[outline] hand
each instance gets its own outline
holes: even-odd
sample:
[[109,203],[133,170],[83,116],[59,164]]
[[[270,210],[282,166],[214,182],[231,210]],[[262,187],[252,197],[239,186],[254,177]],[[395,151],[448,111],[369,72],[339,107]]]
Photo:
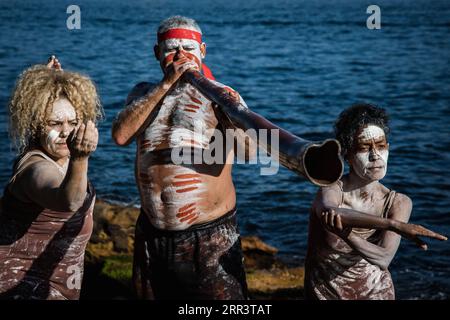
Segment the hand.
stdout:
[[165,66],[165,70],[166,70],[163,81],[172,86],[181,76],[184,72],[190,69],[199,70],[198,66],[195,62],[184,55],[182,51],[178,51],[175,55],[172,62]]
[[340,237],[340,238],[344,239],[348,237],[352,230],[352,228],[350,227],[346,227],[344,228],[342,224],[341,216],[338,214],[332,209],[325,209],[321,214],[321,221],[323,225],[328,231],[333,233]]
[[434,238],[442,241],[446,241],[447,237],[427,229],[420,225],[410,224],[395,220],[392,220],[392,226],[393,224],[392,231],[393,231],[410,240],[414,241],[416,244],[418,246],[424,250],[427,250],[427,245],[424,241],[419,238],[419,236]]
[[53,55],[49,57],[47,65],[48,68],[57,70],[62,71],[62,69],[61,65],[55,55]]
[[91,153],[95,151],[98,143],[98,131],[93,122],[90,119],[86,124],[82,123],[79,127],[75,128],[67,138],[67,144],[70,151],[71,159],[87,158]]

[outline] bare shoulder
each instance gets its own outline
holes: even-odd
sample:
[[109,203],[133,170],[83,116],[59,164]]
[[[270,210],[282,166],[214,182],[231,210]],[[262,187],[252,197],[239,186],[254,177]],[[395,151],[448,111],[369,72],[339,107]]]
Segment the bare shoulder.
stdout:
[[26,167],[21,174],[19,181],[27,186],[53,186],[62,182],[63,178],[55,165],[47,160],[38,156],[34,157],[29,157],[33,162]]
[[340,182],[338,181],[330,185],[326,186],[322,186],[319,190],[321,190],[323,192],[341,192],[341,187],[339,185]]
[[212,82],[218,86],[223,88],[224,89],[235,99],[241,103],[241,105],[245,107],[245,108],[249,108],[248,107],[244,100],[238,91],[233,88],[229,86],[214,80]]
[[126,105],[128,105],[132,102],[138,99],[146,94],[155,87],[155,84],[152,84],[148,82],[140,82],[133,87],[129,93],[128,96],[126,100]]
[[400,193],[396,193],[393,204],[393,206],[400,208],[404,208],[411,209],[413,204],[411,198],[404,194]]
[[341,189],[337,182],[333,184],[328,186],[321,187],[318,191],[313,205],[314,208],[321,210],[325,207],[338,207],[340,204],[342,193]]
[[389,212],[389,217],[405,222],[407,222],[408,221],[411,214],[412,209],[413,205],[412,200],[407,195],[400,193],[396,193],[395,196],[392,206]]
[[43,189],[48,188],[56,187],[60,185],[64,177],[59,172],[55,165],[43,158],[38,156],[32,156],[27,160],[26,167],[17,176],[14,182],[10,186],[9,191],[18,198],[25,201],[34,200],[35,196],[40,194]]
[[319,191],[323,197],[330,197],[330,196],[334,197],[338,196],[340,197],[342,192],[341,188],[338,183],[339,182],[337,182],[328,186],[324,186],[319,189]]

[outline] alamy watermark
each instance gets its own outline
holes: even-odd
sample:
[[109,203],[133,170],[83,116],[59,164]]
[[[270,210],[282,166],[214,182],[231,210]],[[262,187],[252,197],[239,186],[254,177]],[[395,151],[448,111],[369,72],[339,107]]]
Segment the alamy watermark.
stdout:
[[66,272],[71,275],[68,278],[66,282],[67,288],[71,290],[74,289],[79,290],[81,289],[82,277],[82,272],[81,268],[77,265],[73,265],[68,267]]
[[[67,7],[66,13],[71,15],[67,17],[66,23],[67,29],[72,30],[77,29],[81,29],[81,10],[79,6],[72,4]],[[376,29],[381,29],[381,8],[377,5],[369,5],[366,10],[366,14],[372,14],[367,18],[366,23],[367,28],[371,30]]]
[[70,14],[71,15],[67,17],[66,23],[67,29],[72,30],[77,29],[81,29],[81,10],[79,6],[77,5],[69,5],[66,10],[66,14]]
[[367,28],[371,30],[376,29],[381,29],[381,10],[379,6],[377,5],[371,5],[367,7],[366,13],[371,15],[367,18],[366,23]]
[[[177,128],[173,130],[172,137],[178,137],[174,142],[177,146],[171,149],[171,161],[177,165],[190,165],[235,164],[235,157],[228,157],[230,151],[234,149],[237,164],[261,164],[260,175],[273,175],[277,173],[279,169],[279,129],[261,129],[257,130],[253,129],[249,129],[245,131],[241,129],[227,129],[224,131],[216,129],[206,129],[202,121],[194,121],[194,131]],[[194,149],[193,146],[200,146]]]

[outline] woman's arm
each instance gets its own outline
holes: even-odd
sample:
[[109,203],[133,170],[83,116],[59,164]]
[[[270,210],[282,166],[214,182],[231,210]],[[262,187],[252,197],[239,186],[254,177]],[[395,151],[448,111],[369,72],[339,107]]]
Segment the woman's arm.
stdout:
[[[384,231],[382,237],[381,243],[378,245],[371,243],[351,232],[347,237],[343,238],[350,247],[357,251],[368,261],[378,266],[383,269],[387,269],[398,249],[401,239],[400,235],[392,231]],[[389,218],[405,223],[409,221],[412,208],[412,201],[405,195],[401,194],[397,194],[392,207],[389,212]]]
[[23,173],[17,181],[18,187],[30,200],[45,208],[57,211],[67,211],[76,212],[83,204],[86,196],[87,186],[88,159],[90,154],[95,151],[98,141],[98,131],[93,122],[89,121],[86,125],[83,124],[67,138],[67,144],[71,154],[66,175],[62,178],[55,165],[47,161],[43,160],[35,162],[25,169]]
[[[426,250],[426,245],[419,237],[423,236],[433,238],[440,240],[447,240],[447,237],[434,232],[419,225],[411,224],[406,223],[404,220],[408,221],[412,205],[410,204],[409,213],[404,212],[403,215],[408,214],[408,218],[403,217],[401,212],[387,219],[371,215],[351,209],[338,208],[341,201],[342,192],[337,184],[327,187],[323,187],[319,192],[317,202],[315,206],[315,212],[319,219],[335,233],[341,237],[344,237],[350,233],[352,227],[383,230],[390,231],[413,241],[422,248]],[[402,209],[408,211],[408,200],[411,204],[411,200],[406,195],[397,194],[396,201],[402,201],[402,208],[394,209],[398,211]],[[395,207],[395,202],[393,206],[392,211]]]

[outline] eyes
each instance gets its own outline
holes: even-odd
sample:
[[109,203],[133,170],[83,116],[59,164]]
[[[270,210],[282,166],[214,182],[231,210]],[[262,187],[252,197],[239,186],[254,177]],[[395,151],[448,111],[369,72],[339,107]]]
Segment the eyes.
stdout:
[[[182,49],[185,51],[191,51],[195,50],[195,47],[191,46],[182,46]],[[178,47],[174,47],[172,48],[168,48],[167,47],[166,52],[173,53],[177,51]]]
[[[47,121],[47,125],[53,129],[62,129],[64,125],[65,121],[52,120],[48,120],[50,121]],[[69,126],[69,127],[74,128],[78,125],[78,120],[76,119],[72,120],[67,122]]]
[[359,152],[368,152],[372,149],[374,148],[378,150],[383,150],[387,149],[387,142],[384,140],[373,143],[366,142],[368,143],[363,142],[359,142],[357,146],[356,147],[356,151]]

